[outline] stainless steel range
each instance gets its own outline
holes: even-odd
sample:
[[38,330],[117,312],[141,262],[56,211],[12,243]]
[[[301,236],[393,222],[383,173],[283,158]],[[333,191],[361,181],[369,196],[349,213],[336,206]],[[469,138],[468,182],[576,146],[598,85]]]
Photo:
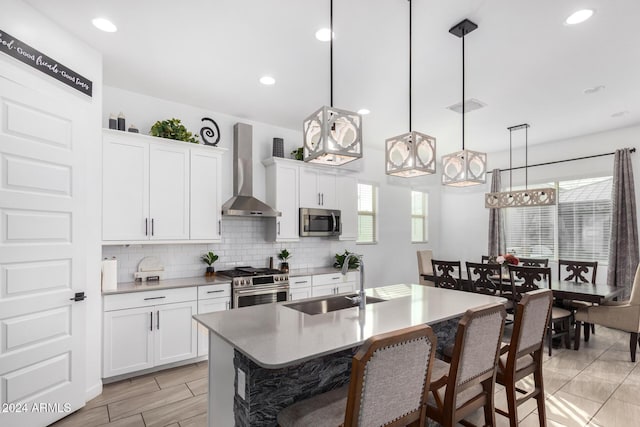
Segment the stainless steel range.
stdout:
[[231,278],[233,294],[232,302],[234,308],[242,307],[289,300],[289,278],[287,274],[275,269],[246,267],[237,267],[233,270],[228,270],[218,271],[217,274]]

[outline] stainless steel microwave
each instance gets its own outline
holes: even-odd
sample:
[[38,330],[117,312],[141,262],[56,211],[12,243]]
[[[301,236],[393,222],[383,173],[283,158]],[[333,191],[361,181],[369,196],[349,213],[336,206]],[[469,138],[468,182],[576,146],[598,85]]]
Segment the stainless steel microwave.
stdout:
[[303,237],[312,236],[339,236],[341,233],[341,210],[300,208],[299,221],[299,235]]

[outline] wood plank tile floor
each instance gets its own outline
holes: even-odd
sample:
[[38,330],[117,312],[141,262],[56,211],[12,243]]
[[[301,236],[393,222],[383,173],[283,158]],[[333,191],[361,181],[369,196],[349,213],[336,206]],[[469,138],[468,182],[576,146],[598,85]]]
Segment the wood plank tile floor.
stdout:
[[[640,418],[640,363],[630,363],[628,334],[598,326],[588,343],[581,343],[581,350],[554,349],[552,357],[545,356],[544,367],[544,381],[546,397],[547,426],[552,427],[562,426],[593,427],[613,427],[638,425]],[[158,372],[106,385],[101,395],[92,400],[82,409],[52,425],[56,427],[92,427],[96,426],[123,427],[206,427],[207,395],[207,361],[194,364]],[[530,401],[520,407],[518,411],[521,426],[526,427],[539,425],[535,401]],[[496,406],[506,409],[506,400],[503,388],[496,386]],[[477,411],[469,420],[481,425],[482,414]],[[497,426],[508,426],[507,418],[496,415]],[[518,385],[524,388],[531,387],[531,383],[525,381]]]

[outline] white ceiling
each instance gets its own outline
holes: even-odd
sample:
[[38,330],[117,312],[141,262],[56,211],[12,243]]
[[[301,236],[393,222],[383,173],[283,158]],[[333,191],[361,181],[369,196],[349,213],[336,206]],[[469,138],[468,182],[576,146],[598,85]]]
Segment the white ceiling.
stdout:
[[[508,149],[508,126],[530,123],[529,144],[568,138],[640,123],[640,52],[636,30],[640,9],[639,0],[413,0],[413,129],[437,137],[439,155],[461,148],[462,116],[445,108],[462,100],[462,40],[448,33],[450,27],[467,17],[480,27],[466,38],[466,95],[488,104],[485,108],[466,114],[466,148],[487,151]],[[104,84],[279,126],[301,130],[303,119],[322,105],[329,105],[329,44],[315,40],[316,29],[329,26],[329,0],[64,0],[26,0],[30,4],[99,51],[104,55]],[[353,110],[365,107],[372,111],[364,120],[364,146],[382,146],[384,139],[408,131],[408,0],[334,0],[334,107]],[[596,14],[588,21],[575,27],[562,24],[570,12],[587,7],[596,9]],[[118,33],[104,33],[92,27],[91,18],[107,17],[118,26]],[[257,79],[266,73],[276,78],[276,86],[261,86]],[[605,89],[591,95],[582,94],[584,89],[604,84]],[[621,117],[610,117],[618,111],[629,111]]]

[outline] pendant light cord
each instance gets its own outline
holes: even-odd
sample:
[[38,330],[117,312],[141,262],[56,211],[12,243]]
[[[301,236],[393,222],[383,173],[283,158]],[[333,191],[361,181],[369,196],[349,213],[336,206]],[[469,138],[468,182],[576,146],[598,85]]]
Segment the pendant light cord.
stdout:
[[527,169],[528,161],[528,125],[526,125],[525,128],[525,190],[529,189],[528,188],[528,167]]
[[465,146],[465,33],[463,29],[462,40],[462,149],[464,152]]
[[513,129],[509,127],[510,137],[510,146],[509,150],[510,154],[509,159],[509,170],[510,192],[512,192],[512,169],[513,171],[512,164],[512,135]]
[[413,131],[412,130],[412,5],[411,0],[407,0],[409,1],[409,132]]
[[330,0],[330,105],[333,109],[333,0]]

